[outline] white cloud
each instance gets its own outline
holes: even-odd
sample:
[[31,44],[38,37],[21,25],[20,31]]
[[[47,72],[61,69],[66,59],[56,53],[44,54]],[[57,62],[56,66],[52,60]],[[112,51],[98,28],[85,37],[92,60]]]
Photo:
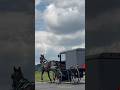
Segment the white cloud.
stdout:
[[35,6],[39,4],[40,4],[41,0],[35,0]]
[[45,31],[36,31],[35,34],[35,47],[40,49],[42,53],[46,53],[46,50],[49,48],[53,48],[56,52],[60,51],[59,52],[63,50],[65,50],[66,47],[73,47],[78,46],[76,47],[80,46],[84,47],[85,40],[84,36],[85,36],[84,32],[78,32],[74,34],[64,35],[56,35],[56,34]]
[[47,8],[45,11],[44,18],[46,22],[48,30],[57,34],[66,34],[73,33],[79,30],[83,30],[85,27],[85,5],[80,5],[83,4],[84,4],[85,1],[83,0],[74,0],[74,1],[72,0],[72,4],[70,1],[71,0],[64,0],[63,2],[59,1],[54,2],[56,3],[51,3]]

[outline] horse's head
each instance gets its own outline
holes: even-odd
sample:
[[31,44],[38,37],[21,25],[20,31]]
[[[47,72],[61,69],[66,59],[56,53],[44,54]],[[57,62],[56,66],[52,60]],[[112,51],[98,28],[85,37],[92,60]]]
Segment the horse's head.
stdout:
[[13,69],[13,75],[12,73],[11,77],[13,81],[13,87],[16,87],[18,83],[23,77],[22,70],[21,72],[21,67],[18,68],[18,70],[15,66]]

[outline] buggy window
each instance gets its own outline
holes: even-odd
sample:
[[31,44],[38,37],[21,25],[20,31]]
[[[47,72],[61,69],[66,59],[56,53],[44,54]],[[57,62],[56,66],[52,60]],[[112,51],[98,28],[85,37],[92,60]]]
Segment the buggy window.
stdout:
[[61,54],[61,61],[66,61],[66,54]]

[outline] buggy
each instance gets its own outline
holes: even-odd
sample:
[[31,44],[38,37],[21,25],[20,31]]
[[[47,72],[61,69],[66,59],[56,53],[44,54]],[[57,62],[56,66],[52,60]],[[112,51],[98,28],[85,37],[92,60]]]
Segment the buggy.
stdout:
[[75,84],[76,83],[80,83],[81,78],[84,76],[85,70],[85,50],[84,48],[80,48],[78,49],[72,50],[61,52],[58,56],[60,60],[59,62],[60,64],[59,76],[58,77],[59,83],[64,82],[70,82]]

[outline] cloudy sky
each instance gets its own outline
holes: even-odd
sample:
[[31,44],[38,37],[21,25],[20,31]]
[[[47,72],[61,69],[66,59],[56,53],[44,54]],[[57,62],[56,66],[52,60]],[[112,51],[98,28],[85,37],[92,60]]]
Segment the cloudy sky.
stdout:
[[41,53],[44,53],[47,59],[49,60],[53,59],[57,60],[58,59],[57,56],[59,52],[66,50],[77,48],[84,48],[85,46],[85,0],[35,0],[35,64],[38,64],[39,62],[39,57]]

